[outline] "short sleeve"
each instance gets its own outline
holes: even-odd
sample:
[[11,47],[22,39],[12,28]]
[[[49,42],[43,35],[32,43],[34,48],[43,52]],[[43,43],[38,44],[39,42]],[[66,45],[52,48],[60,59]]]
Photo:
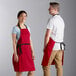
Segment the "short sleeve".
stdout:
[[15,33],[13,34],[17,34],[17,27],[15,25],[12,30],[12,34]]
[[51,29],[52,31],[54,24],[54,23],[53,19],[49,19],[47,26],[47,29]]
[[28,29],[31,34],[31,32],[30,27],[28,25],[27,27]]

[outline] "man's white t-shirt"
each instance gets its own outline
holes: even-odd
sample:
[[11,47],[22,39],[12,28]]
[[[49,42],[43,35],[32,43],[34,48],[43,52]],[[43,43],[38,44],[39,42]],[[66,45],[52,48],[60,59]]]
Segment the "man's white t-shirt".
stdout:
[[[50,29],[51,31],[50,37],[55,41],[58,42],[63,42],[64,34],[64,30],[65,26],[64,21],[60,15],[56,15],[52,17],[49,21],[47,25],[47,29]],[[60,43],[55,43],[54,48],[53,46],[53,50],[60,50]]]

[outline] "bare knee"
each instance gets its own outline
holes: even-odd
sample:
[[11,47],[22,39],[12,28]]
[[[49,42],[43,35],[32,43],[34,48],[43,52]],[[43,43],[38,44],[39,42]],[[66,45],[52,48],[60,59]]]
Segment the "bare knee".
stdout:
[[22,72],[16,72],[16,76],[22,76]]
[[42,66],[44,72],[45,71],[49,71],[50,70],[50,66]]
[[57,70],[62,69],[63,69],[63,66],[61,65],[55,65],[55,66]]
[[34,71],[29,71],[28,74],[28,76],[33,76],[34,75]]

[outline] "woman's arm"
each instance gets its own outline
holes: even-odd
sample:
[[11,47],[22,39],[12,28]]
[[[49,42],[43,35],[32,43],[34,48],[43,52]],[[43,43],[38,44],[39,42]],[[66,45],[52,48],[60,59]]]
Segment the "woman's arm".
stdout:
[[18,57],[16,47],[16,34],[13,33],[12,36],[13,45],[14,53],[14,60],[18,62]]
[[31,37],[30,38],[30,43],[31,47],[32,57],[33,61],[35,59],[34,50]]
[[14,54],[17,54],[16,47],[16,34],[12,34],[12,38],[13,44]]

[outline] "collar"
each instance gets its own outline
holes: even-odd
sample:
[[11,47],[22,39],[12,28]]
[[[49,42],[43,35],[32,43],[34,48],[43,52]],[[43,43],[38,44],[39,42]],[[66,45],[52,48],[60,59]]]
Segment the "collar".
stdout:
[[60,14],[54,14],[56,15],[52,15],[55,16]]

